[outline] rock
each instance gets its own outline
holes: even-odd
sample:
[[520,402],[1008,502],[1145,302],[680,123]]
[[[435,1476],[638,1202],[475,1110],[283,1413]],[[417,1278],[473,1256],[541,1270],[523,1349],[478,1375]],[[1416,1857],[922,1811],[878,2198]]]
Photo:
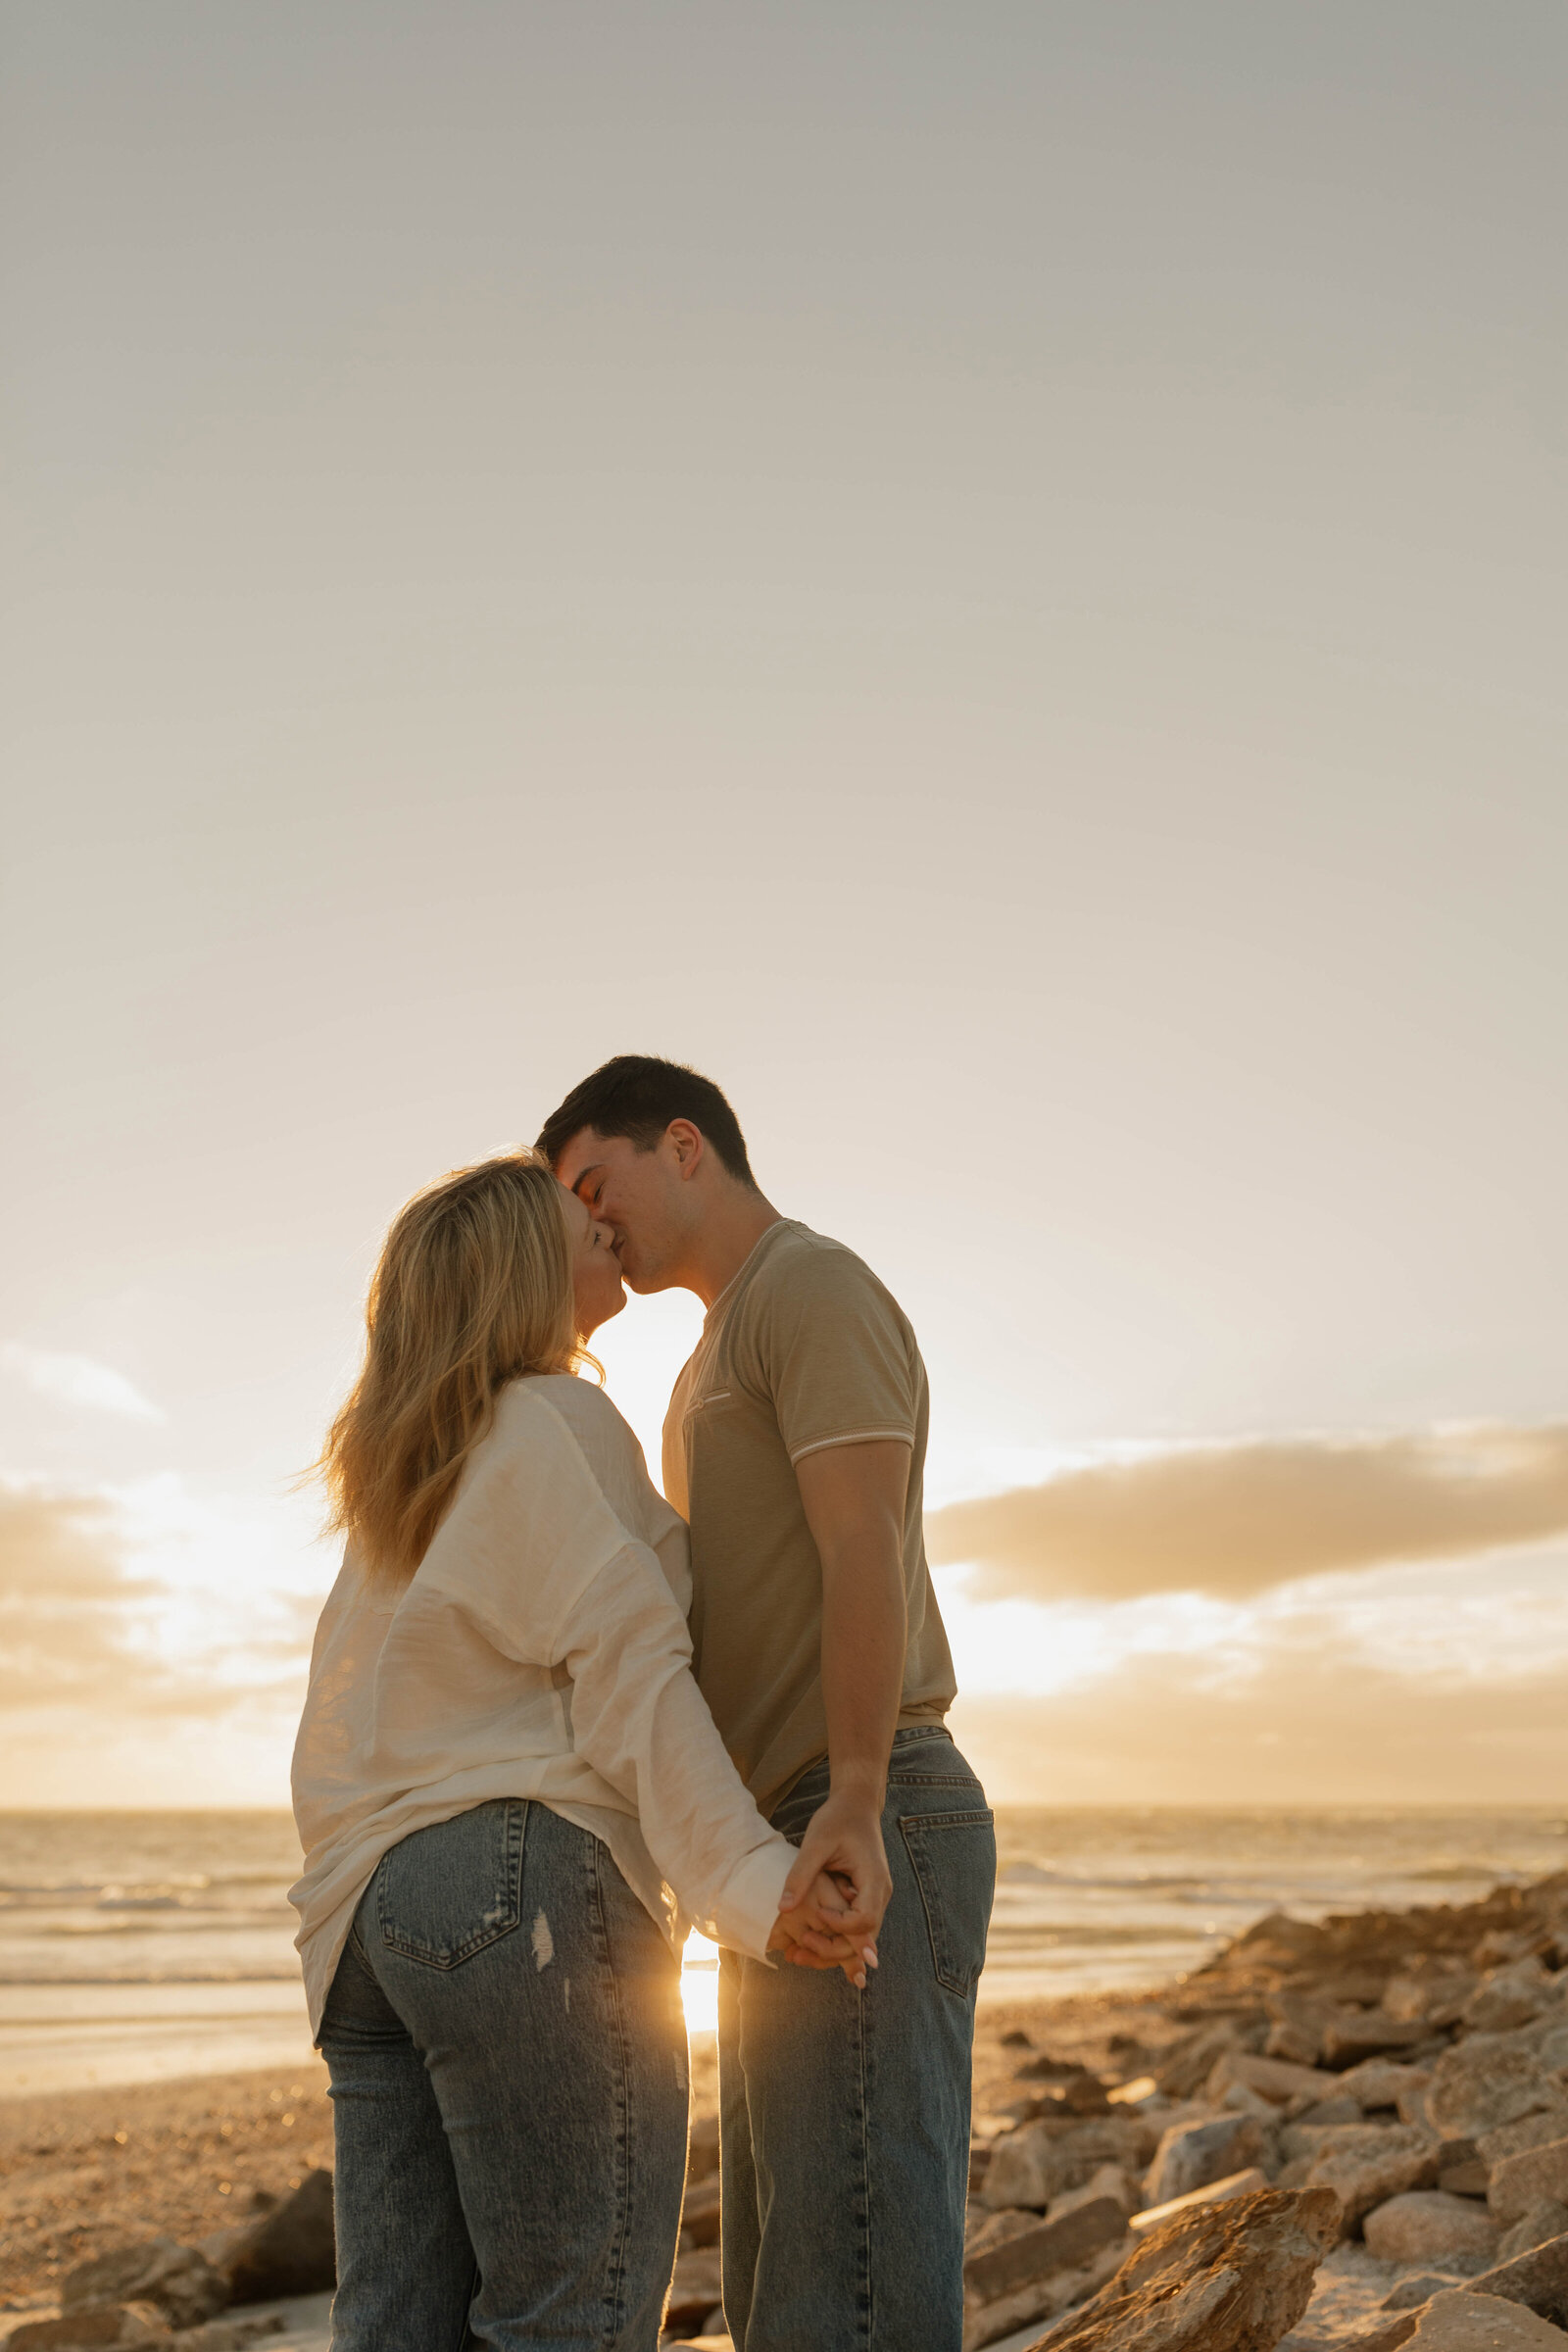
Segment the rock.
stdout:
[[1316,2066],[1321,2046],[1321,2031],[1314,2028],[1309,2029],[1291,2020],[1282,2020],[1272,2024],[1263,2045],[1263,2055],[1312,2067]]
[[1263,2055],[1312,2067],[1318,2064],[1324,2031],[1334,2012],[1331,2002],[1299,1993],[1282,1992],[1268,1996],[1265,2005],[1271,2023],[1263,2044]]
[[1088,2117],[1109,2112],[1109,2102],[1104,2086],[1097,2076],[1084,2069],[1061,2084],[1060,2097],[1062,2106],[1070,2113]]
[[1459,2020],[1469,2032],[1507,2032],[1539,2019],[1557,2004],[1556,1990],[1538,1957],[1531,1957],[1488,1976],[1464,2003]]
[[120,2352],[134,2347],[172,2347],[174,2341],[165,2314],[152,2302],[136,2300],[126,2303],[101,2304],[18,2328],[6,2339],[7,2352]]
[[1081,2168],[1077,2179],[1083,2180],[1098,2163],[1115,2163],[1130,2171],[1142,2172],[1152,2158],[1161,2135],[1161,2120],[1113,2111],[1109,2116],[1082,2121],[1063,2132],[1059,2142],[1073,2164]]
[[715,2115],[695,2120],[689,2130],[687,2179],[694,2181],[716,2176],[720,2168],[720,2133],[719,2119]]
[[1455,2194],[1485,2196],[1490,2179],[1490,2163],[1481,2155],[1477,2142],[1464,2138],[1445,2140],[1440,2150],[1439,2187]]
[[1072,2183],[1074,2166],[1057,2133],[1048,2125],[1027,2125],[995,2143],[979,2199],[990,2210],[1027,2206],[1042,2209]]
[[1487,2198],[1493,2214],[1503,2226],[1517,2222],[1533,2207],[1545,2201],[1568,2204],[1568,2137],[1563,2137],[1502,2157],[1492,2165]]
[[172,2328],[192,2328],[222,2310],[231,2298],[224,2278],[196,2249],[183,2246],[166,2235],[113,2250],[74,2269],[66,2276],[60,2295],[64,2315],[100,2305],[143,2303],[154,2304]]
[[322,2292],[335,2284],[335,2248],[332,2207],[332,2175],[323,2169],[312,2169],[290,2196],[256,2223],[230,2256],[225,2267],[231,2299],[238,2304]]
[[1215,2203],[1271,2186],[1267,2177],[1259,2168],[1254,2167],[1200,2187],[1162,2204],[1134,2214],[1128,2225],[1135,2234],[1143,2235],[1181,2213],[1200,2205]]
[[1430,2069],[1400,2063],[1385,2056],[1369,2058],[1341,2076],[1342,2094],[1351,2096],[1363,2111],[1399,2108],[1401,2096],[1425,2090],[1430,2080]]
[[1248,2115],[1226,2115],[1209,2121],[1175,2126],[1164,2132],[1144,2180],[1144,2203],[1150,2207],[1164,2203],[1244,2169],[1259,2165],[1266,2150],[1259,2122]]
[[[1083,2263],[1056,2271],[983,2304],[966,2295],[961,2352],[972,2352],[1003,2337],[1014,2337],[1014,2331],[1062,2312],[1092,2293],[1119,2270],[1125,2251],[1125,2238],[1108,2244]],[[727,2337],[720,2352],[732,2352]]]
[[1020,2029],[1012,2029],[1000,2035],[1000,2046],[1029,2049],[1033,2047],[1032,2039],[1028,2033]]
[[1381,2009],[1338,2014],[1326,2027],[1321,2043],[1321,2065],[1332,2071],[1344,2071],[1366,2059],[1395,2050],[1413,2047],[1428,2038],[1428,2028],[1422,2021],[1394,2019]]
[[1396,2018],[1419,2020],[1431,2030],[1445,2031],[1456,2023],[1478,1981],[1473,1972],[1445,1970],[1429,1976],[1401,1976],[1391,1979],[1384,1992],[1383,2005],[1388,2014]]
[[1440,2142],[1414,2126],[1372,2127],[1367,2134],[1348,2143],[1323,2146],[1311,2162],[1306,2186],[1331,2188],[1342,2201],[1346,2235],[1371,2209],[1405,2191],[1430,2186],[1435,2180]]
[[1035,2211],[1022,2208],[1005,2209],[994,2214],[988,2214],[971,2207],[966,2217],[964,2257],[987,2250],[1023,2230],[1037,2228],[1041,2217]]
[[1035,2056],[1014,2071],[1014,2080],[1022,2082],[1031,2081],[1064,2082],[1077,2079],[1085,2071],[1078,2061],[1059,2059],[1044,2052]]
[[1232,2082],[1218,2104],[1225,2113],[1250,2117],[1267,2128],[1277,2122],[1279,2110],[1274,2103],[1241,2082]]
[[1313,2103],[1295,2118],[1294,2127],[1317,2129],[1346,2124],[1358,2124],[1362,2119],[1363,2111],[1360,2102],[1352,2095],[1336,2095]]
[[1082,2204],[1058,2220],[1045,2220],[964,2258],[965,2300],[986,2306],[1055,2272],[1079,2265],[1106,2245],[1121,2239],[1126,2232],[1126,2218],[1118,2201],[1104,2196]]
[[249,2352],[249,2347],[264,2343],[268,2337],[284,2331],[288,2324],[282,2315],[273,2314],[263,2318],[215,2320],[193,2329],[180,2331],[170,2339],[173,2352]]
[[715,2178],[688,2184],[681,2213],[681,2233],[697,2248],[718,2243],[720,2231],[720,2197],[719,2182]]
[[1238,2046],[1239,2038],[1236,2029],[1226,2022],[1185,2035],[1168,2049],[1156,2071],[1157,2087],[1164,2095],[1178,2100],[1192,2097],[1207,2080],[1216,2062],[1225,2052]]
[[1222,2052],[1204,2085],[1207,2098],[1217,2105],[1231,2086],[1237,2082],[1278,2106],[1298,2096],[1319,2098],[1336,2094],[1340,2085],[1334,2075],[1283,2061],[1233,2049]]
[[1113,2164],[1098,2166],[1082,2187],[1066,2191],[1052,2200],[1045,2217],[1050,2222],[1057,2221],[1081,2206],[1102,2198],[1113,2199],[1127,2218],[1139,2211],[1144,2202],[1139,2186],[1121,2167]]
[[722,2298],[721,2257],[715,2248],[681,2254],[675,2264],[664,2327],[667,2331],[699,2328]]
[[1427,2116],[1433,2128],[1444,2135],[1480,2136],[1491,2130],[1562,2102],[1561,2090],[1553,2083],[1541,2047],[1539,2029],[1527,2028],[1510,2034],[1474,2034],[1437,2059],[1425,2095]]
[[1491,2259],[1496,2254],[1499,2232],[1497,2225],[1482,2204],[1435,2190],[1401,2192],[1366,2214],[1362,2231],[1369,2252],[1378,2259],[1400,2264],[1438,2262],[1446,2258],[1479,2256]]
[[1143,2239],[1115,2276],[1087,2305],[1054,2328],[1049,2352],[1269,2352],[1306,2309],[1317,2264],[1338,2233],[1341,2218],[1336,2198],[1318,2190],[1299,2195],[1266,2189],[1250,2196],[1191,2209]]
[[1390,2311],[1408,2311],[1416,2309],[1428,2302],[1435,2294],[1455,2285],[1472,2283],[1467,2279],[1458,2278],[1452,2273],[1429,2272],[1412,2273],[1399,2279],[1383,2301],[1383,2308]]
[[1521,2303],[1560,2325],[1568,2326],[1568,2232],[1520,2256],[1506,2260],[1472,2280],[1473,2289]]
[[1505,2263],[1523,2255],[1568,2231],[1568,2206],[1548,2198],[1534,2205],[1502,2234],[1497,2249],[1497,2262]]
[[1408,2315],[1412,2325],[1404,2341],[1412,2352],[1568,2352],[1568,2334],[1522,2306],[1506,2304],[1469,2288],[1447,2288],[1436,2295],[1418,2312]]
[[1539,2111],[1485,2133],[1475,2142],[1478,2155],[1491,2167],[1526,2149],[1539,2147],[1568,2135],[1568,2105]]

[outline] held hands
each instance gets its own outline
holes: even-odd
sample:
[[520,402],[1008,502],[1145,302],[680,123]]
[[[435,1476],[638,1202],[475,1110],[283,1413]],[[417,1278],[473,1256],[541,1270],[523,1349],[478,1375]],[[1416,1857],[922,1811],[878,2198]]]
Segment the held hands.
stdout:
[[864,1988],[866,1967],[877,1966],[875,1939],[893,1890],[881,1836],[879,1795],[852,1787],[833,1790],[809,1822],[798,1858],[786,1880],[775,1936],[784,1939],[767,1947],[785,1949],[795,1965],[842,1968],[852,1984]]
[[[783,1954],[792,1964],[819,1970],[842,1968],[849,1982],[859,1990],[867,1984],[866,1969],[878,1966],[874,1942],[851,1934],[856,1917],[839,1886],[827,1874],[819,1874],[788,1910],[781,1909],[765,1949]],[[790,1886],[798,1875],[793,1871],[783,1900],[790,1903]]]

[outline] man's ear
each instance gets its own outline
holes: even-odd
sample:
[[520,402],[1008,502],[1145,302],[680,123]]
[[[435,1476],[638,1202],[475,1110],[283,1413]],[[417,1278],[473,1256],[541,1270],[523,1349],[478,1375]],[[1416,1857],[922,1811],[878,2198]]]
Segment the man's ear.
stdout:
[[706,1159],[706,1143],[701,1131],[689,1120],[678,1118],[670,1122],[665,1134],[665,1144],[673,1152],[679,1177],[683,1181],[691,1180]]

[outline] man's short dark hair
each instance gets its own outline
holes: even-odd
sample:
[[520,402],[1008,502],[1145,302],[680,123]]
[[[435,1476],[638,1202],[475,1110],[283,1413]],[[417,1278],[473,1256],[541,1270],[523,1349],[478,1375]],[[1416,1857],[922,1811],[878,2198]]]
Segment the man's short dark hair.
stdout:
[[607,1137],[628,1138],[639,1151],[652,1151],[674,1119],[685,1119],[698,1128],[731,1177],[757,1190],[741,1129],[727,1099],[715,1084],[689,1067],[654,1056],[623,1054],[612,1058],[573,1088],[542,1126],[536,1147],[554,1165],[574,1135],[587,1128]]

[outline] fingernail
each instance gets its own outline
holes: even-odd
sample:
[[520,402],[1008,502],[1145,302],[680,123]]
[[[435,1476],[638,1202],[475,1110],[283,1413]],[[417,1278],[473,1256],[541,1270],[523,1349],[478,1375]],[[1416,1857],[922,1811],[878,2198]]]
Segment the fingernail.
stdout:
[[862,1957],[868,1966],[876,1969],[880,1964],[874,1947],[867,1946],[862,1948]]

